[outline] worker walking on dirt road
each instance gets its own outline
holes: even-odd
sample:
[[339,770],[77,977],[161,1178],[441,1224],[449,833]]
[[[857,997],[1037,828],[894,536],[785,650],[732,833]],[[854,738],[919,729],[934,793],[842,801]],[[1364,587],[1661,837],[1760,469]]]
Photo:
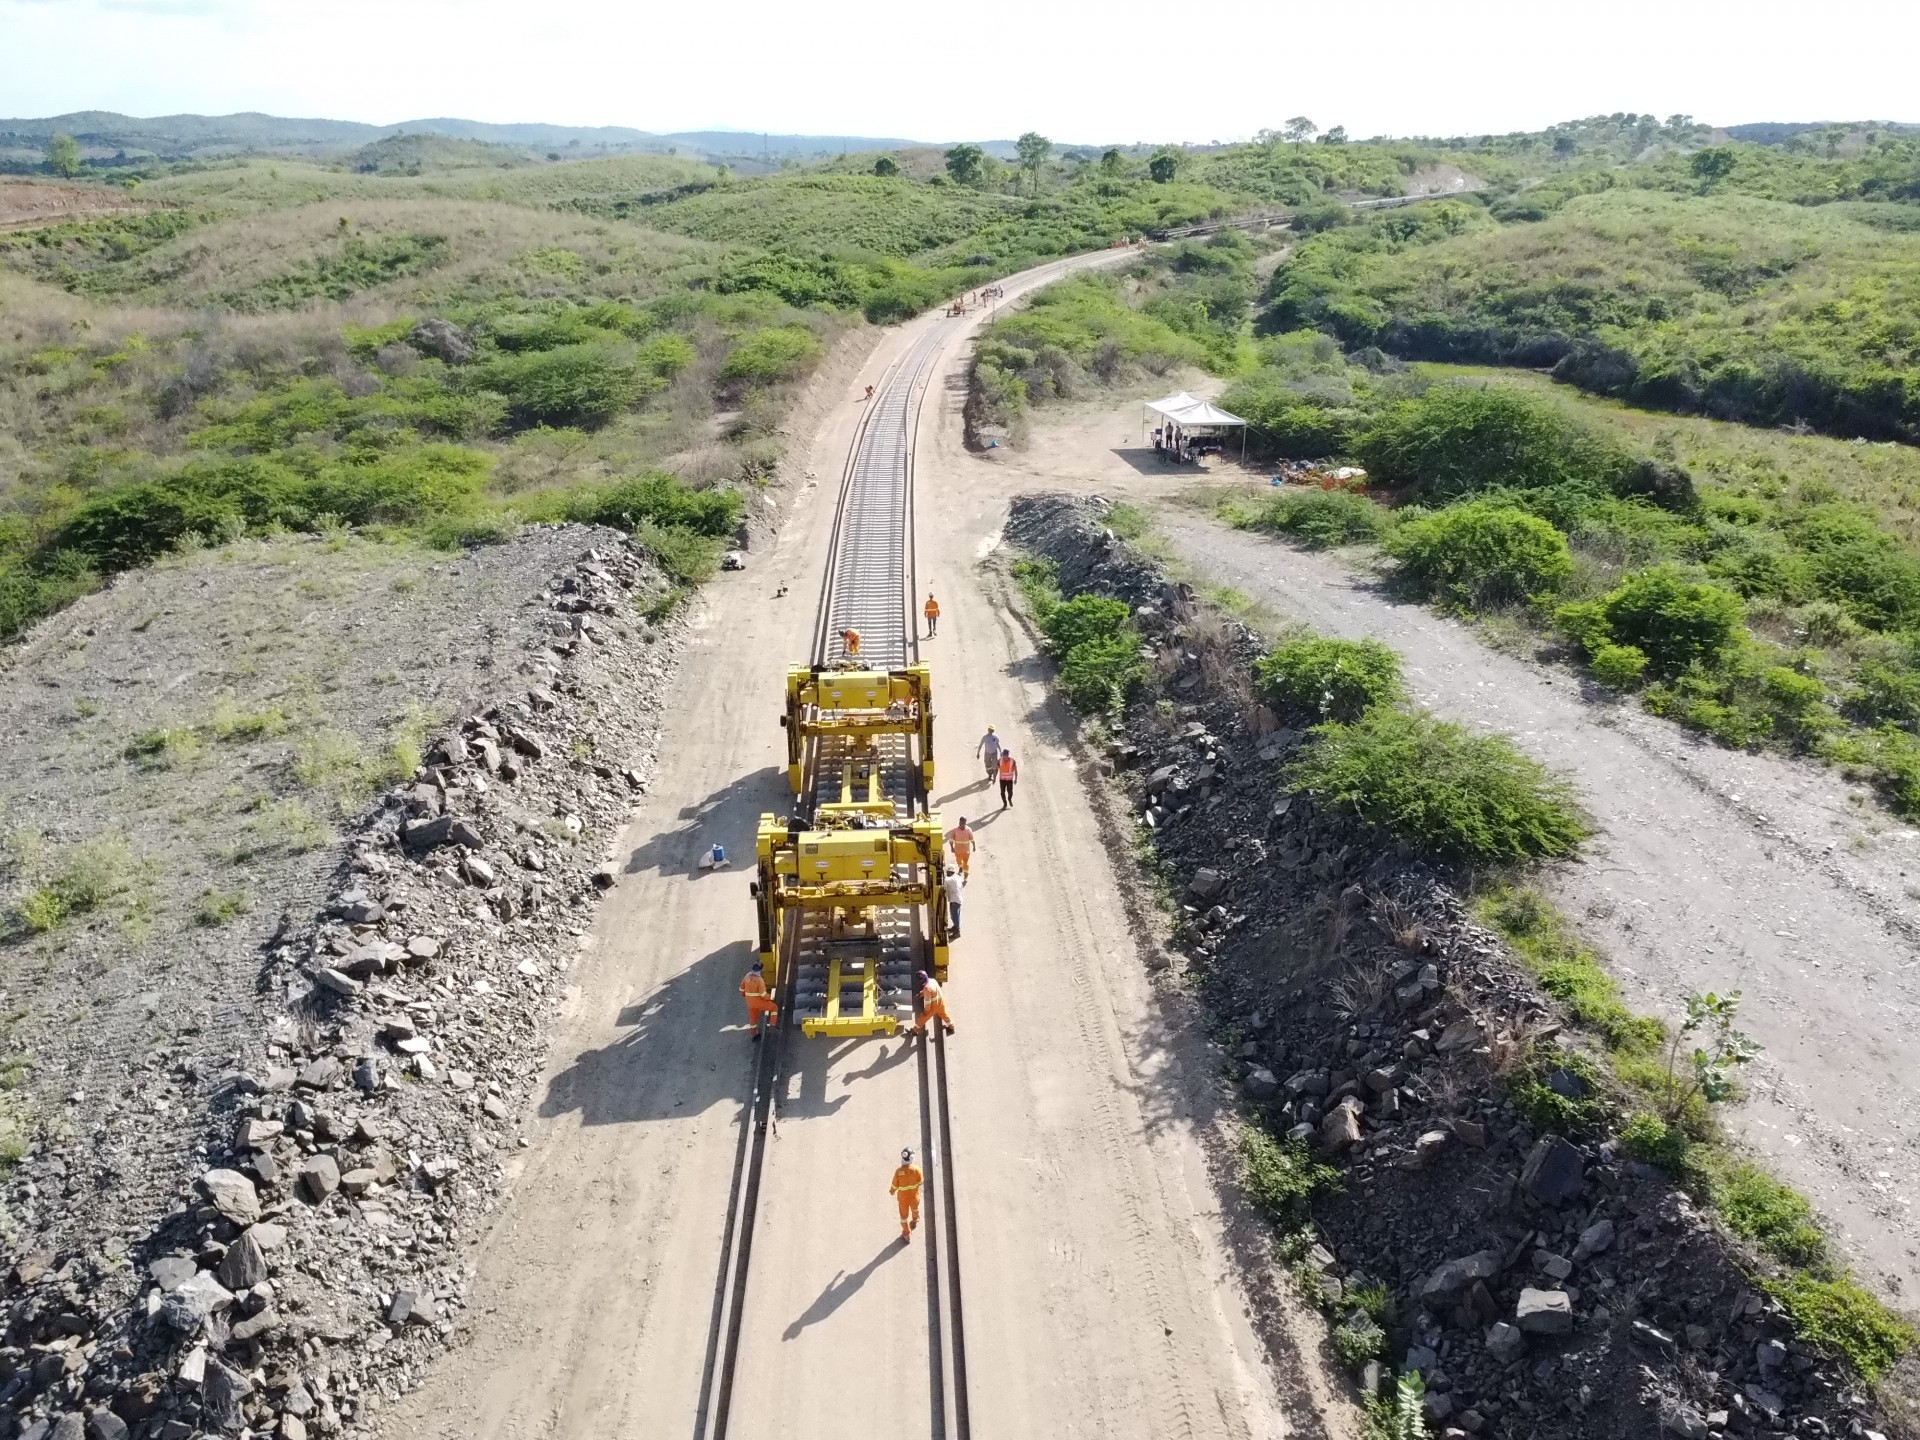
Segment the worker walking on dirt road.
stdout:
[[770,994],[764,974],[762,962],[756,960],[740,984],[740,992],[746,1002],[748,1023],[752,1041],[759,1041],[761,1037],[761,1019],[766,1016],[776,1030],[779,1023],[778,1005]]
[[926,620],[928,638],[933,638],[937,633],[937,624],[940,613],[940,607],[933,593],[930,590],[923,607],[923,614]]
[[952,853],[963,884],[970,876],[970,858],[976,842],[975,832],[967,825],[966,817],[959,817],[957,825],[946,837],[947,844]]
[[919,972],[921,1008],[915,1022],[916,1033],[923,1032],[928,1022],[937,1018],[941,1024],[945,1034],[952,1035],[955,1030],[945,1005],[943,987],[928,972]]
[[984,758],[986,778],[990,781],[996,777],[1003,746],[994,726],[990,725],[976,749],[976,755]]
[[949,865],[942,881],[942,890],[947,902],[947,911],[949,923],[948,934],[950,940],[960,939],[961,910],[964,893],[962,880],[956,868]]
[[1000,754],[997,772],[1002,808],[1010,808],[1013,802],[1014,788],[1018,779],[1017,765],[1010,749],[1003,749]]
[[910,1243],[912,1231],[920,1222],[920,1193],[923,1182],[923,1172],[912,1163],[912,1149],[903,1149],[899,1166],[893,1174],[890,1191],[897,1200],[903,1242]]

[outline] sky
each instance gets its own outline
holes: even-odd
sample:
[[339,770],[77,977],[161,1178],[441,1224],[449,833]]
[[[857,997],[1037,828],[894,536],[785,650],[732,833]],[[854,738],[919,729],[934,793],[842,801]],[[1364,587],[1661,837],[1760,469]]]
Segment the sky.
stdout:
[[1450,135],[1537,129],[1560,120],[1616,111],[1689,114],[1712,123],[1872,119],[1920,122],[1920,4],[1913,0],[1610,0],[1602,6],[1539,0],[1373,0],[1363,5],[1287,0],[1211,0],[1206,6],[1123,0],[977,0],[963,8],[912,0],[894,7],[802,0],[662,4],[657,0],[301,0],[0,0],[0,115],[27,118],[95,108],[137,115],[254,111],[388,123],[435,116],[672,131],[713,128],[943,140],[1004,138],[1033,128],[1063,143],[1238,140],[1299,114],[1354,135]]

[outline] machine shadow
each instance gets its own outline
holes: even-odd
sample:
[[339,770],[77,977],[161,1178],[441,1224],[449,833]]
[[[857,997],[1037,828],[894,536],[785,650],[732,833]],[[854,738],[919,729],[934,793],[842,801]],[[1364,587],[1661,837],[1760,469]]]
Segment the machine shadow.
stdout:
[[623,1007],[616,1021],[623,1033],[607,1045],[581,1054],[551,1081],[538,1113],[546,1119],[577,1112],[583,1125],[593,1126],[684,1119],[718,1105],[745,1105],[751,1088],[754,1043],[747,1038],[735,986],[753,960],[755,942],[745,936],[709,953],[645,996]]
[[717,842],[725,847],[733,870],[750,869],[757,826],[761,813],[788,814],[793,799],[783,767],[769,766],[739,778],[695,804],[682,808],[677,817],[628,853],[623,869],[628,875],[651,871],[664,875],[680,874],[695,877],[712,872],[699,871],[698,860]]
[[[832,1115],[851,1098],[846,1089],[858,1081],[874,1079],[902,1063],[912,1054],[913,1042],[904,1035],[832,1041],[811,1040],[796,1031],[788,1039],[787,1082],[782,1088],[785,1097],[779,1102],[778,1113],[782,1121],[820,1118]],[[863,1070],[838,1070],[835,1066],[870,1045],[874,1056]]]

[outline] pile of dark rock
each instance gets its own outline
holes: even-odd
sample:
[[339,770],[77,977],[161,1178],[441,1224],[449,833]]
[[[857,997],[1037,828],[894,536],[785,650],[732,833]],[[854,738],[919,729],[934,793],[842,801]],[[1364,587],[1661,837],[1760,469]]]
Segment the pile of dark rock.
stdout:
[[[544,1058],[543,1024],[600,895],[618,880],[607,853],[652,770],[660,692],[677,647],[675,630],[642,620],[634,602],[666,587],[653,566],[611,531],[536,598],[535,638],[518,669],[438,736],[420,769],[367,810],[318,912],[285,916],[264,958],[255,1035],[218,1074],[181,1077],[209,1118],[199,1155],[184,1158],[176,1200],[159,1226],[67,1253],[40,1247],[30,1228],[12,1236],[0,1361],[0,1437],[69,1440],[233,1434],[298,1439],[365,1432],[454,1333],[471,1270],[457,1251],[494,1205]],[[67,1171],[71,1148],[44,1137],[15,1184],[15,1215]]]
[[[1259,636],[1206,608],[1105,530],[1103,502],[1043,496],[1016,500],[1007,534],[1024,549],[1057,562],[1062,592],[1112,594],[1132,604],[1159,676],[1106,745],[1107,764],[1176,894],[1175,936],[1249,1115],[1343,1170],[1343,1184],[1318,1197],[1298,1279],[1335,1322],[1368,1327],[1354,1294],[1383,1286],[1392,1297],[1385,1355],[1355,1377],[1377,1391],[1392,1370],[1421,1372],[1429,1430],[1439,1436],[1569,1437],[1876,1434],[1883,1423],[1864,1384],[1795,1339],[1777,1303],[1755,1284],[1736,1244],[1660,1170],[1628,1159],[1611,1140],[1539,1132],[1514,1108],[1502,1077],[1574,1045],[1550,1002],[1494,935],[1476,926],[1446,877],[1283,786],[1280,772],[1304,740],[1255,703],[1244,679],[1264,649]],[[1548,1085],[1583,1099],[1590,1072],[1574,1062],[1548,1071]]]

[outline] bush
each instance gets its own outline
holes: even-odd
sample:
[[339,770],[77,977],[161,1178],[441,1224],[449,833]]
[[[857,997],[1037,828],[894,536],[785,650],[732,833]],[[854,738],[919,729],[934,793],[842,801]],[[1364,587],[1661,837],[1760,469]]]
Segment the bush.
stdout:
[[1396,702],[1402,695],[1400,659],[1394,651],[1372,639],[1353,641],[1328,637],[1287,640],[1254,664],[1255,683],[1265,699],[1279,709],[1321,721],[1352,722],[1373,705]]
[[1064,657],[1079,645],[1095,640],[1107,639],[1124,633],[1129,625],[1130,609],[1124,602],[1104,596],[1084,594],[1056,605],[1040,624],[1055,652]]
[[1743,627],[1744,607],[1738,596],[1714,584],[1689,581],[1674,567],[1661,565],[1635,573],[1600,602],[1608,636],[1616,644],[1635,646],[1647,656],[1650,670],[1658,676],[1671,676],[1697,662],[1710,662],[1722,656],[1732,645]]
[[1504,386],[1447,384],[1391,405],[1354,446],[1375,483],[1419,485],[1422,496],[1447,500],[1494,488],[1525,490],[1573,484],[1604,492],[1623,482],[1633,469],[1632,459],[1615,444],[1567,418],[1553,403]]
[[1800,1339],[1833,1356],[1844,1359],[1859,1375],[1871,1381],[1897,1362],[1917,1341],[1913,1327],[1889,1310],[1848,1275],[1823,1280],[1803,1271],[1764,1284],[1767,1290],[1784,1308]]
[[1791,1266],[1821,1266],[1827,1260],[1828,1246],[1809,1201],[1750,1162],[1731,1156],[1716,1155],[1700,1167],[1713,1203],[1728,1227],[1738,1236],[1755,1242],[1776,1260]]
[[1369,1361],[1377,1358],[1385,1351],[1385,1333],[1367,1317],[1359,1317],[1358,1322],[1348,1321],[1335,1326],[1330,1335],[1331,1344],[1342,1365],[1350,1371],[1357,1371]]
[[716,573],[726,547],[726,541],[677,525],[659,525],[642,519],[632,527],[632,537],[635,544],[659,565],[664,574],[678,586],[694,586],[705,583]]
[[470,384],[503,396],[516,423],[530,425],[597,427],[633,404],[650,388],[656,388],[661,381],[642,376],[638,365],[613,344],[583,343],[523,353],[501,355],[468,371]]
[[1641,684],[1649,662],[1646,654],[1635,646],[1603,643],[1590,656],[1589,667],[1596,680],[1612,689],[1624,691],[1635,689]]
[[1315,549],[1378,540],[1387,530],[1387,512],[1375,502],[1353,492],[1304,489],[1281,490],[1261,505],[1242,523],[1252,527],[1291,535]]
[[1129,628],[1121,633],[1094,637],[1080,642],[1067,651],[1061,666],[1060,683],[1068,699],[1076,708],[1089,713],[1103,711],[1121,702],[1146,678],[1146,667],[1139,653],[1139,639]]
[[1503,736],[1479,735],[1429,715],[1380,706],[1350,724],[1324,724],[1313,730],[1311,743],[1286,771],[1288,782],[1425,853],[1441,859],[1495,861],[1561,856],[1574,853],[1591,834],[1591,825],[1577,803],[1570,785],[1524,754]]
[[811,331],[801,326],[783,326],[757,330],[745,337],[730,353],[720,373],[720,378],[755,385],[770,385],[799,377],[812,369],[822,354],[820,344]]
[[1248,1199],[1276,1224],[1299,1224],[1307,1218],[1307,1208],[1315,1193],[1339,1183],[1339,1171],[1313,1160],[1303,1146],[1279,1143],[1264,1131],[1250,1125],[1241,1130],[1238,1145],[1242,1166],[1242,1184]]
[[1534,599],[1558,589],[1572,573],[1573,564],[1565,536],[1546,521],[1512,506],[1476,501],[1455,506],[1403,523],[1388,540],[1386,550],[1401,562],[1402,573],[1424,592],[1464,605],[1477,606]]
[[1672,1173],[1679,1173],[1685,1166],[1690,1146],[1684,1131],[1679,1126],[1670,1126],[1660,1116],[1643,1111],[1631,1117],[1621,1129],[1619,1138],[1627,1153],[1635,1159],[1658,1166]]
[[1476,913],[1500,932],[1539,980],[1543,989],[1561,1003],[1576,1022],[1597,1031],[1609,1049],[1627,1054],[1651,1053],[1665,1040],[1665,1030],[1658,1020],[1634,1014],[1620,999],[1618,986],[1595,952],[1582,943],[1569,923],[1540,892],[1530,887],[1501,885],[1476,902]]
[[[565,497],[560,514],[578,523],[605,524],[631,531],[644,524],[679,529],[714,538],[730,537],[739,525],[746,498],[737,490],[721,487],[694,489],[667,472],[655,471],[642,476],[577,491]],[[533,518],[542,518],[537,506],[529,511]]]
[[1599,1075],[1590,1061],[1575,1052],[1535,1052],[1506,1076],[1506,1088],[1517,1109],[1536,1129],[1571,1136],[1598,1134],[1605,1126],[1608,1112],[1600,1090]]

